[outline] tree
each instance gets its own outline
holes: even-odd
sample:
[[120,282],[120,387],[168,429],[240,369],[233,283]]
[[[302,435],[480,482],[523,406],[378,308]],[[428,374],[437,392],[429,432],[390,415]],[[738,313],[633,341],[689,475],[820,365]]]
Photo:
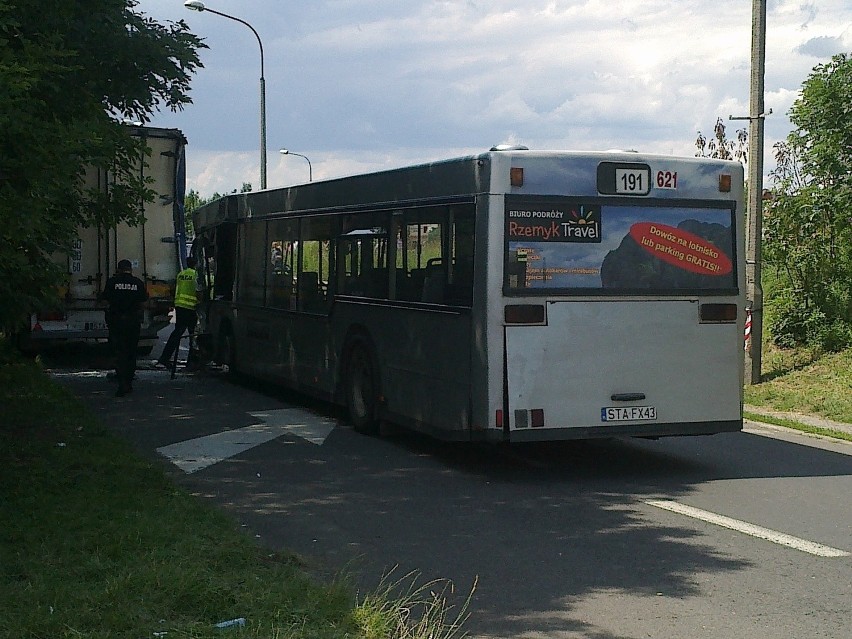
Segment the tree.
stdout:
[[199,207],[212,200],[209,198],[203,198],[195,189],[191,189],[184,195],[184,204],[185,226],[188,239],[194,237],[194,224],[192,214]]
[[[66,274],[49,258],[54,251],[68,249],[79,224],[112,225],[120,221],[139,222],[139,202],[155,196],[131,167],[144,149],[132,138],[122,120],[146,122],[162,106],[177,111],[189,102],[190,77],[201,64],[197,52],[205,46],[183,21],[161,24],[135,10],[138,0],[79,0],[46,4],[32,0],[0,0],[0,329],[14,329],[30,312],[51,304]],[[82,179],[86,166],[110,171],[117,183],[108,194],[84,189]]]
[[748,156],[748,134],[745,128],[736,131],[737,137],[736,141],[727,139],[726,134],[726,128],[721,117],[718,117],[714,129],[714,136],[708,141],[701,131],[697,131],[697,138],[695,144],[698,150],[695,157],[706,157],[741,161],[746,164]]
[[845,54],[837,54],[828,63],[816,66],[805,82],[789,113],[791,121],[796,128],[784,142],[775,145],[777,167],[772,174],[774,186],[764,223],[764,260],[775,268],[782,279],[782,285],[774,299],[768,305],[770,325],[775,340],[783,345],[808,343],[832,350],[852,344],[852,183],[852,60]]

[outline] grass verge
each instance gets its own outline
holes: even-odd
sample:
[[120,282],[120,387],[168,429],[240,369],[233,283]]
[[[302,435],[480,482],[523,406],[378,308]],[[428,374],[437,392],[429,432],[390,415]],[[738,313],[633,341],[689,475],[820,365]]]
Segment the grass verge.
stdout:
[[[110,434],[68,391],[52,383],[33,362],[19,360],[7,352],[0,353],[0,552],[0,636],[22,638],[133,638],[162,636],[168,639],[222,637],[224,631],[214,627],[217,622],[244,617],[246,625],[228,630],[242,637],[289,638],[458,637],[466,612],[450,620],[442,596],[425,602],[410,596],[396,598],[391,588],[358,599],[344,578],[325,585],[309,577],[294,557],[268,551],[240,532],[234,521],[175,486],[155,464],[140,459],[127,445]],[[424,621],[423,610],[431,610],[433,616]]]
[[744,418],[756,422],[767,423],[792,429],[807,433],[849,441],[852,441],[852,435],[843,431],[823,428],[806,424],[791,420],[744,411]]
[[763,361],[763,383],[745,387],[745,403],[785,412],[795,412],[814,415],[845,423],[852,423],[852,349],[834,353],[820,355],[804,349],[792,350],[783,350],[776,347],[765,347]]

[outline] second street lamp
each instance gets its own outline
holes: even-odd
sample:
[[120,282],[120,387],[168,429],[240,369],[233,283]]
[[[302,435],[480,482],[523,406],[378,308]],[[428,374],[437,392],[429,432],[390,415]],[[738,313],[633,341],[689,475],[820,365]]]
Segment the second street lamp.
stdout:
[[290,151],[287,149],[280,149],[280,153],[283,155],[293,155],[298,156],[304,158],[308,162],[309,170],[309,181],[312,182],[312,167],[310,159],[306,156],[302,154]]
[[262,42],[259,35],[255,29],[246,21],[231,15],[206,7],[203,2],[196,0],[186,0],[183,5],[188,9],[202,12],[207,11],[214,14],[236,21],[248,27],[255,36],[260,48],[260,163],[260,185],[261,189],[266,189],[267,183],[266,130],[265,80],[264,77],[264,58]]

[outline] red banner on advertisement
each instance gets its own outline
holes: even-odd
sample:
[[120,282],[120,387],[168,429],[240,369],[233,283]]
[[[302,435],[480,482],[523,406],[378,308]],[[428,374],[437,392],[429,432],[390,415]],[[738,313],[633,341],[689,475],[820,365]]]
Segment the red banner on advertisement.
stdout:
[[648,222],[642,222],[631,225],[630,235],[642,248],[661,260],[687,271],[704,275],[719,276],[731,273],[733,266],[730,258],[711,242],[688,231],[664,224]]

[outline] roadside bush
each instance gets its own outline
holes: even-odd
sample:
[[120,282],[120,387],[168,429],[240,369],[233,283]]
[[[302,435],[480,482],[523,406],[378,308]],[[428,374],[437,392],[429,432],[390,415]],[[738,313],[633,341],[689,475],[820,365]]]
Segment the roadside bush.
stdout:
[[823,352],[838,352],[843,350],[852,346],[852,327],[847,323],[842,320],[837,319],[816,327],[815,333],[812,339],[815,346],[821,348]]
[[[781,348],[793,348],[801,346],[809,346],[824,352],[836,352],[852,346],[852,325],[838,314],[827,315],[823,308],[807,304],[807,299],[794,291],[781,289],[775,291],[766,301],[766,323],[774,343]],[[842,304],[829,305],[827,310],[841,310]]]
[[819,313],[814,309],[807,309],[801,304],[801,300],[790,293],[777,291],[775,295],[766,300],[766,324],[772,336],[773,343],[782,348],[793,348],[807,343],[808,328],[820,319],[814,316]]

